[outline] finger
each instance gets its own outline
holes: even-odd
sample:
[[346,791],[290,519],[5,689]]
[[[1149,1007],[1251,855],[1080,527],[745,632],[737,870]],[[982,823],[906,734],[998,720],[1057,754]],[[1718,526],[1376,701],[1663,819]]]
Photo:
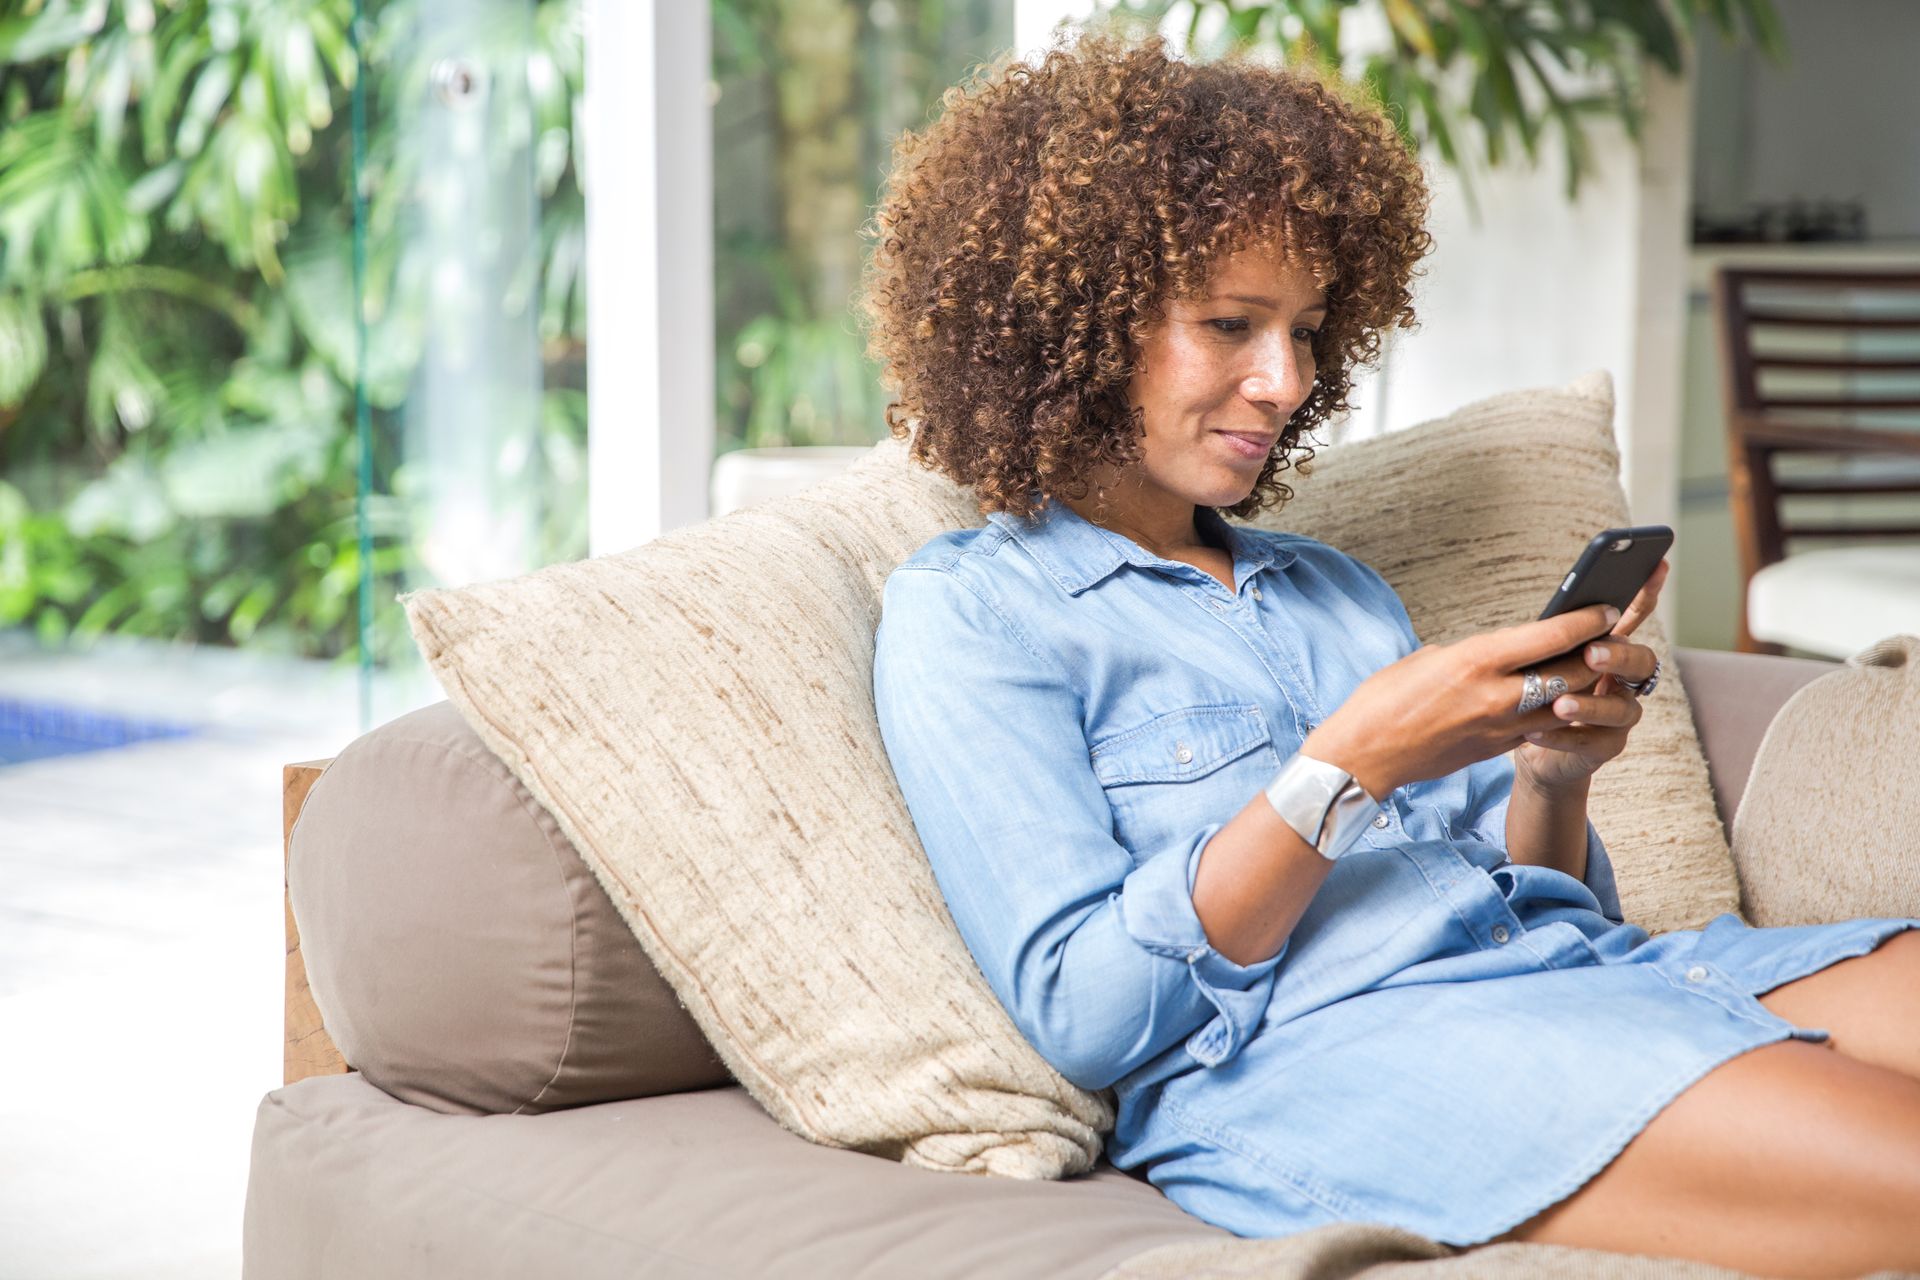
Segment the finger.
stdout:
[[1585,664],[1594,672],[1622,678],[1637,683],[1651,675],[1657,659],[1652,649],[1646,646],[1609,636],[1587,644],[1582,655]]
[[1555,700],[1551,707],[1557,717],[1564,722],[1615,728],[1628,728],[1637,723],[1643,713],[1639,701],[1624,695],[1600,697],[1567,694]]
[[1564,726],[1557,729],[1550,729],[1529,733],[1523,737],[1526,742],[1551,749],[1586,755],[1599,754],[1601,745],[1596,739],[1599,734],[1619,732],[1611,729],[1605,730],[1582,726]]
[[1566,692],[1586,692],[1592,690],[1602,674],[1591,665],[1586,655],[1586,649],[1582,648],[1567,657],[1535,667],[1545,681],[1557,676],[1566,682]]
[[[1597,689],[1598,675],[1588,664],[1583,652],[1529,669],[1541,679],[1541,694],[1578,693]],[[1526,694],[1526,671],[1506,675],[1503,679],[1511,688],[1510,698],[1513,711],[1524,718],[1551,712],[1551,700],[1532,712],[1521,712],[1520,708]],[[1557,691],[1552,684],[1556,677],[1563,683]]]
[[1491,670],[1502,673],[1515,671],[1570,652],[1586,641],[1606,633],[1619,619],[1619,611],[1608,605],[1592,605],[1550,618],[1520,624],[1474,637],[1468,643],[1476,646],[1477,654]]
[[1584,727],[1566,727],[1528,735],[1525,741],[1536,746],[1576,755],[1590,761],[1605,761],[1618,755],[1623,744],[1618,739],[1622,730]]
[[1612,633],[1617,636],[1628,636],[1653,614],[1662,588],[1669,572],[1669,562],[1663,558],[1630,603]]
[[1522,716],[1514,723],[1513,730],[1516,740],[1527,739],[1534,734],[1550,732],[1565,728],[1567,724],[1554,712],[1551,703]]

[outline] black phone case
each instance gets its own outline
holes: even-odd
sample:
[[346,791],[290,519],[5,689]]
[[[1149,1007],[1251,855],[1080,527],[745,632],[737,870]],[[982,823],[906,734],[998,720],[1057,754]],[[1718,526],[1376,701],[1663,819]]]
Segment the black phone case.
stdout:
[[1611,604],[1623,612],[1673,544],[1674,532],[1669,526],[1660,525],[1604,530],[1592,539],[1540,615],[1541,620],[1594,604]]

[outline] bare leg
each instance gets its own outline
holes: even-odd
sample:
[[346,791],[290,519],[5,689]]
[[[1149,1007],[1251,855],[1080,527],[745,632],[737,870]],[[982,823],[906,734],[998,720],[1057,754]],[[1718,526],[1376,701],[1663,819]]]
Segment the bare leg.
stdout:
[[1758,1274],[1785,1277],[1856,1277],[1880,1269],[1920,1268],[1920,1080],[1835,1052],[1826,1045],[1791,1039],[1744,1052],[1710,1072],[1658,1113],[1618,1157],[1574,1193],[1493,1242],[1528,1241],[1693,1259]]
[[1824,1028],[1832,1032],[1831,1047],[1853,1058],[1920,1078],[1920,929],[1895,934],[1865,955],[1844,960],[1796,980],[1785,983],[1758,997],[1766,1008],[1800,1026]]

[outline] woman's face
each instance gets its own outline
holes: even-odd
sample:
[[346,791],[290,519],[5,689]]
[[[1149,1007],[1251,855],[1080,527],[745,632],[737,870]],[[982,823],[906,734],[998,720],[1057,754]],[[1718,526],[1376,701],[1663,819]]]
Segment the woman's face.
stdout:
[[1151,504],[1233,506],[1248,495],[1286,424],[1311,393],[1315,375],[1314,336],[1327,317],[1327,297],[1304,268],[1286,262],[1278,245],[1263,245],[1233,253],[1215,272],[1205,298],[1169,301],[1165,318],[1143,340],[1136,372],[1128,387],[1129,401],[1144,410],[1144,437],[1138,471],[1142,498]]

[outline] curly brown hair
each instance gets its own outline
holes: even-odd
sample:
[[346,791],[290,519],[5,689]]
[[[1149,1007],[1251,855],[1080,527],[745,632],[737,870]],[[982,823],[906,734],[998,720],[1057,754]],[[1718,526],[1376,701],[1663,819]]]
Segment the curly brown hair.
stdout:
[[1139,458],[1143,413],[1127,399],[1142,340],[1172,297],[1200,297],[1223,257],[1274,236],[1327,294],[1330,311],[1313,345],[1318,376],[1246,498],[1225,512],[1242,517],[1292,496],[1279,474],[1312,458],[1302,435],[1348,408],[1354,370],[1378,360],[1382,330],[1414,324],[1409,286],[1418,260],[1431,249],[1425,176],[1388,119],[1340,85],[1311,72],[1235,58],[1200,65],[1171,57],[1159,35],[1138,41],[1096,31],[1050,49],[1038,67],[1003,56],[942,96],[940,114],[924,131],[899,136],[880,202],[863,234],[872,244],[859,298],[869,347],[895,397],[885,414],[893,438],[911,438],[910,457],[974,489],[981,511],[1030,515],[1048,496],[1084,497],[1100,464],[1129,465]]

